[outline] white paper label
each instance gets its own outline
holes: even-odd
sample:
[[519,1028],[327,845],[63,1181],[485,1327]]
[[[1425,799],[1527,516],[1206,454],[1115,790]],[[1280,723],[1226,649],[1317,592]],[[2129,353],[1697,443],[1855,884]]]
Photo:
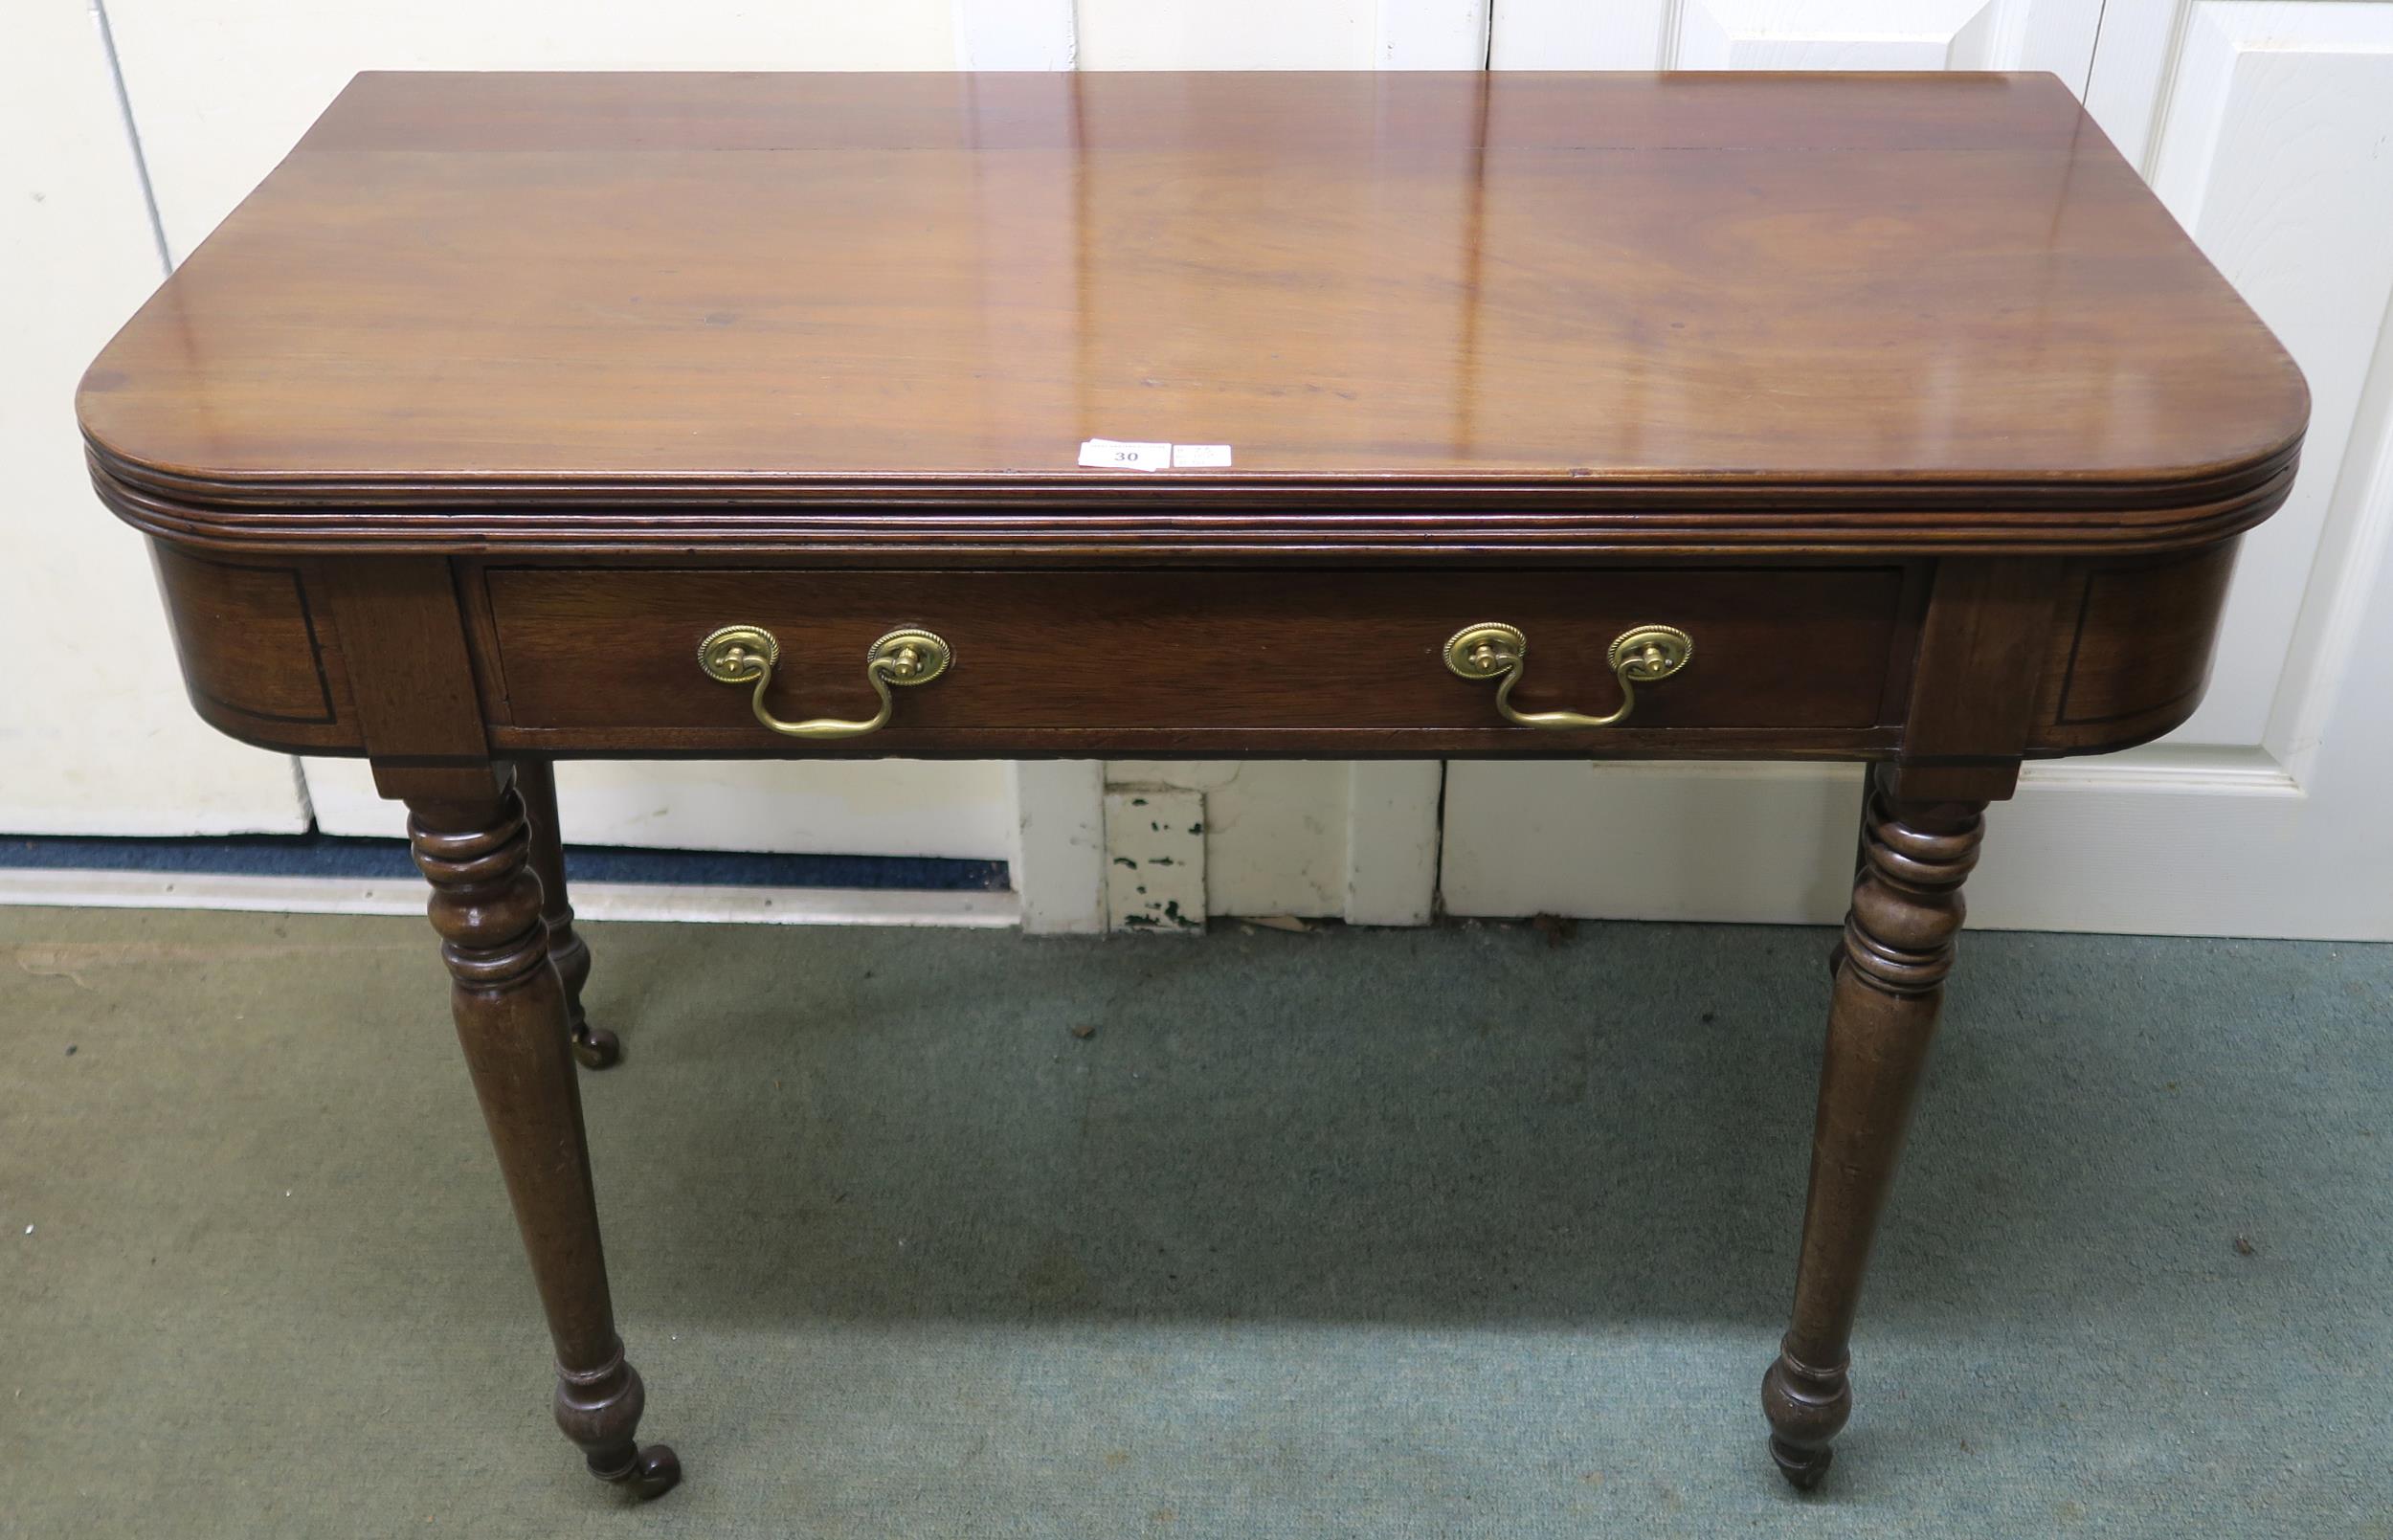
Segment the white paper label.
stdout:
[[1155,471],[1170,467],[1192,468],[1225,468],[1232,465],[1232,446],[1224,444],[1179,444],[1091,438],[1082,443],[1077,463],[1084,467],[1118,470]]
[[1085,467],[1123,470],[1155,471],[1168,467],[1172,461],[1172,444],[1160,442],[1138,442],[1092,438],[1082,443],[1078,463]]

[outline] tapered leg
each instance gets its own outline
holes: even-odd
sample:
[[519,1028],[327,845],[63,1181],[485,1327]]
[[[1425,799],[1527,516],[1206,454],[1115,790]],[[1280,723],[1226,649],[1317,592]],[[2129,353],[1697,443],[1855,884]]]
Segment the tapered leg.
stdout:
[[530,867],[530,837],[517,792],[508,789],[464,801],[408,800],[414,857],[433,886],[430,912],[453,982],[452,1000],[458,1034],[503,1174],[551,1333],[559,1374],[554,1410],[561,1428],[584,1451],[592,1473],[652,1497],[679,1480],[679,1461],[664,1445],[637,1446],[634,1436],[643,1404],[642,1380],[626,1360],[614,1325],[573,1060],[569,1050],[564,984],[549,961],[540,885]]
[[516,761],[516,781],[531,829],[530,862],[542,885],[550,956],[562,979],[567,998],[574,1057],[587,1068],[601,1069],[619,1061],[619,1039],[614,1032],[589,1026],[581,996],[592,967],[590,949],[573,927],[574,913],[567,885],[551,761],[541,757]]
[[1815,1486],[1830,1465],[1832,1440],[1851,1413],[1847,1346],[1871,1242],[1894,1172],[1964,912],[1960,887],[1979,856],[1983,802],[1908,802],[1891,795],[1891,771],[1876,774],[1864,821],[1863,858],[1834,978],[1792,1324],[1761,1387],[1774,1458],[1786,1478],[1800,1489]]

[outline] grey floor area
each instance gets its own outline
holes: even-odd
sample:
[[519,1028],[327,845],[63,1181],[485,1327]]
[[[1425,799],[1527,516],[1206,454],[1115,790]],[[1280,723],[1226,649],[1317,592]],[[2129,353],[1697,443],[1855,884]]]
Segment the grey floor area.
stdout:
[[645,1508],[587,1479],[548,1420],[546,1337],[452,1038],[429,932],[414,921],[11,909],[0,923],[0,1535],[917,1536],[2382,1535],[2393,1533],[2393,949],[1997,934],[1969,937],[1855,1348],[1859,1408],[1826,1489],[1806,1500],[1782,1488],[1762,1449],[1756,1392],[1787,1302],[1825,987],[1821,930],[1588,925],[1558,946],[1525,926],[1293,934],[1219,926],[1206,939],[1028,940],[1004,932],[594,926],[593,1013],[625,1036],[625,1064],[583,1082],[621,1324],[650,1387],[648,1430],[682,1451],[684,1486]]

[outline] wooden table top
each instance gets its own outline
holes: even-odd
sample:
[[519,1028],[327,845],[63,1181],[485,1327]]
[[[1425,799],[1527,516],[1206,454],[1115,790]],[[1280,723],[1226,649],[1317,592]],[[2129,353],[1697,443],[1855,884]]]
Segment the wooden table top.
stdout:
[[[96,462],[138,524],[301,546],[373,537],[433,549],[506,537],[598,545],[678,508],[681,536],[803,538],[806,510],[961,530],[993,510],[1048,509],[1040,527],[1151,539],[1233,510],[1248,542],[1311,541],[1361,508],[1556,517],[1590,549],[1704,524],[1706,536],[1792,547],[2127,548],[2218,538],[2281,502],[2308,406],[2298,370],[2057,81],[2046,75],[1267,74],[999,75],[365,74],[106,348],[78,399]],[[1229,445],[1231,467],[1142,474],[1079,468],[1088,437]]]

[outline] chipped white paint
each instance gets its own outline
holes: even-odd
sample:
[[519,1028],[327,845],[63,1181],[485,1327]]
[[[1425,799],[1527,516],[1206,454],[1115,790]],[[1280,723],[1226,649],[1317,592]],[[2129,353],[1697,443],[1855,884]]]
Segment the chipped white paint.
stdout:
[[1204,799],[1205,912],[1214,915],[1293,915],[1375,925],[1426,924],[1435,909],[1439,801],[1444,769],[1439,762],[1232,761],[1120,761],[1107,767],[1110,787],[1168,788],[1201,793]]
[[1205,795],[1206,911],[1212,914],[1291,914],[1331,918],[1342,913],[1345,808],[1349,768],[1339,761],[1121,761],[1107,765],[1108,785],[1162,786],[1200,792]]
[[1118,931],[1201,934],[1206,911],[1205,797],[1198,792],[1156,786],[1108,789],[1105,795],[1107,919],[1110,928]]

